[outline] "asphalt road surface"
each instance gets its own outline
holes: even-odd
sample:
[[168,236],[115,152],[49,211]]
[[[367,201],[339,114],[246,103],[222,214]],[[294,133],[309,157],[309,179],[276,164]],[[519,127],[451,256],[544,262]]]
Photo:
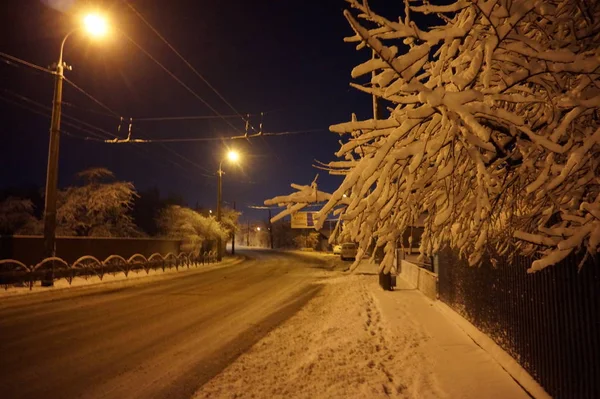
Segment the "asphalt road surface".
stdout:
[[196,389],[214,376],[277,325],[291,316],[319,291],[317,261],[292,255],[267,251],[241,251],[249,258],[238,265],[207,271],[187,271],[172,278],[127,286],[102,286],[15,298],[0,299],[0,398],[18,398],[187,398],[192,396]]

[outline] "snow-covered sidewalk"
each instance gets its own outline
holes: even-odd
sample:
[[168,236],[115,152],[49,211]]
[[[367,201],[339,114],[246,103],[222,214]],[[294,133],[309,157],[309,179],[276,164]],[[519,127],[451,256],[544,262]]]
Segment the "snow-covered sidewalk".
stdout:
[[[197,392],[196,398],[479,398],[525,398],[529,397],[491,357],[474,343],[466,334],[444,315],[434,303],[399,279],[397,291],[385,292],[380,289],[375,276],[337,273],[332,277],[323,279],[321,292],[292,318],[271,332]],[[331,272],[315,271],[323,277],[331,276]]]

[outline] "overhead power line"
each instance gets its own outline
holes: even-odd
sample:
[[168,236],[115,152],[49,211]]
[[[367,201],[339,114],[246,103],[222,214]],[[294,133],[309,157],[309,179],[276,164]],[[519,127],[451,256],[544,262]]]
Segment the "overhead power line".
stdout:
[[90,94],[86,91],[70,80],[68,78],[64,77],[64,81],[83,94],[87,97],[112,115],[118,118],[119,118],[123,117],[120,115],[115,111],[110,108]]
[[140,12],[137,11],[130,2],[126,0],[122,0],[153,32],[153,33],[157,35],[165,45],[185,63],[187,67],[211,89],[222,101],[256,132],[256,129],[250,124],[248,119],[243,116],[202,74],[178,51],[171,45],[167,39],[142,16]]
[[29,62],[8,54],[1,52],[0,51],[0,56],[11,61],[15,62],[43,72],[51,74],[55,74],[55,72],[47,68],[45,68]]
[[[68,131],[64,132],[69,136],[85,140],[91,140],[99,142],[104,142],[106,139],[106,137],[102,136],[95,132],[77,125],[68,121],[63,121],[64,125],[65,125],[89,135],[90,136],[83,136],[77,135]],[[26,104],[20,103],[1,94],[0,95],[0,100],[1,100],[27,110],[48,119],[51,117],[50,111],[46,112],[34,108]],[[61,129],[61,133],[65,131]]]
[[[70,115],[63,113],[64,118],[71,120],[102,133],[109,137],[118,138],[115,134],[108,131],[104,129],[88,123]],[[51,107],[36,101],[30,98],[9,90],[3,89],[4,92],[9,94],[23,101],[39,107],[51,112]]]
[[[62,121],[63,125],[88,135],[84,136],[62,128],[60,132],[72,138],[87,141],[93,141],[103,143],[107,143],[107,137],[119,138],[117,136],[103,129],[80,120],[69,115],[63,114],[66,120]],[[0,100],[14,105],[46,118],[50,120],[51,114],[51,108],[46,105],[27,97],[3,88],[3,92],[12,95],[13,99],[0,93]],[[161,147],[181,159],[201,170],[211,173],[206,169],[163,144],[161,144]],[[163,160],[179,168],[189,174],[190,169],[187,169],[180,164],[162,155]],[[157,158],[149,153],[145,147],[140,147],[136,146],[135,149],[141,155],[153,159]],[[213,177],[212,175],[201,173],[202,176],[209,177]],[[79,123],[89,127],[88,129],[75,123]],[[15,97],[23,102],[15,101]]]
[[321,132],[325,132],[325,129],[319,128],[321,129],[312,129],[293,131],[274,132],[258,133],[250,135],[235,136],[229,137],[207,137],[185,138],[141,139],[134,139],[118,140],[106,141],[114,144],[133,143],[165,143],[188,142],[200,142],[219,141],[240,140],[244,140],[261,137],[272,136],[281,136],[303,134]]
[[200,101],[216,115],[220,118],[237,132],[241,133],[241,130],[234,125],[222,115],[204,99],[180,79],[178,77],[140,45],[130,37],[125,34],[124,35],[130,42],[155,63],[173,79]]
[[108,117],[115,119],[122,119],[119,117],[112,113],[99,111],[94,109],[89,108],[77,105],[70,102],[62,101],[62,106],[65,107],[72,108],[84,111],[91,113]]
[[[106,143],[106,137],[119,138],[114,134],[64,113],[65,119],[69,119],[74,122],[63,121],[64,125],[87,134],[92,137],[81,136],[61,128],[61,132],[70,137],[84,140],[88,140]],[[46,118],[51,118],[50,107],[25,96],[4,89],[4,92],[15,96],[21,100],[47,111],[47,113],[4,96],[0,95],[1,100]],[[119,114],[73,82],[65,77],[65,82],[83,94],[88,98],[108,112],[100,114],[111,116],[123,120]],[[11,61],[54,75],[56,72],[2,52],[0,52],[0,56]],[[204,171],[208,171],[207,169],[190,160],[174,150],[161,143],[161,147],[199,169]],[[188,172],[190,171],[178,163],[173,161],[168,158],[163,156],[164,160],[181,169]],[[137,152],[154,159],[146,148],[136,147]],[[81,108],[73,104],[64,102],[63,104],[72,107]],[[84,128],[72,122],[80,123],[92,129]],[[202,176],[213,177],[204,173]],[[101,136],[100,132],[106,136]]]
[[[92,139],[96,141],[105,141],[109,137],[117,137],[114,134],[106,130],[88,123],[77,118],[63,113],[63,117],[67,120],[62,121],[65,125],[83,132],[94,137],[86,139]],[[28,110],[42,116],[50,118],[51,114],[51,107],[36,101],[32,99],[9,90],[3,89],[3,92],[13,97],[12,99],[10,98],[3,97],[4,100],[15,105]],[[15,101],[15,98],[29,104],[27,105]],[[38,107],[38,109],[33,108],[30,106]]]
[[159,117],[153,117],[137,118],[133,118],[137,121],[168,121],[191,120],[206,120],[211,119],[234,118],[238,118],[238,115],[200,115],[196,116],[181,116]]

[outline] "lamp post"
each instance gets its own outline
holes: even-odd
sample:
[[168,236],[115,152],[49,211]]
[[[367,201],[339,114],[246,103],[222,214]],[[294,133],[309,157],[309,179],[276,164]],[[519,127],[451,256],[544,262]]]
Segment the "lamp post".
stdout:
[[[219,168],[217,172],[218,179],[217,190],[217,220],[220,224],[222,217],[222,177],[223,173],[222,166],[224,160],[228,160],[231,162],[235,163],[239,161],[239,153],[231,149],[227,154],[226,159],[222,159],[219,164]],[[223,256],[222,242],[221,238],[217,238],[217,260],[220,262]]]
[[[61,43],[58,61],[55,68],[55,82],[51,122],[45,194],[44,229],[44,253],[45,257],[51,257],[55,256],[56,226],[56,217],[58,182],[58,168],[61,120],[62,92],[63,85],[65,64],[63,60],[64,47],[67,40],[72,34],[81,29],[85,29],[91,36],[101,36],[105,34],[107,30],[107,25],[104,19],[96,15],[89,15],[84,18],[84,24],[83,28],[77,28],[69,32],[63,39]],[[53,286],[53,270],[50,274],[42,283],[43,286]]]

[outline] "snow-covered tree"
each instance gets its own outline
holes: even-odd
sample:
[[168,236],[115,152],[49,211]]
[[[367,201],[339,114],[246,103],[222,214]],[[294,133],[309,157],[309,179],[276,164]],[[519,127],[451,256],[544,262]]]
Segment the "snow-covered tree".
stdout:
[[295,244],[297,248],[304,248],[317,249],[319,242],[319,237],[320,239],[319,233],[313,231],[306,234],[297,235],[294,239]]
[[112,172],[103,168],[92,168],[79,173],[78,177],[83,180],[83,185],[70,187],[59,192],[57,213],[58,234],[64,235],[114,237],[132,237],[142,235],[134,224],[130,212],[133,201],[137,194],[131,182],[114,181],[114,176]]
[[162,211],[158,219],[158,223],[164,235],[173,238],[184,239],[189,246],[196,248],[203,242],[207,240],[215,240],[219,238],[226,240],[230,233],[225,229],[212,216],[206,217],[195,211],[189,208],[176,205],[171,205]]
[[222,227],[227,233],[227,237],[231,238],[233,234],[237,233],[239,230],[238,220],[241,213],[233,209],[227,208],[222,209],[221,223]]
[[426,215],[421,254],[430,256],[446,244],[458,249],[473,264],[479,263],[487,248],[498,254],[517,253],[537,255],[529,271],[537,271],[558,262],[580,247],[594,256],[600,247],[600,195],[598,169],[600,160],[600,2],[586,0],[459,0],[436,6],[433,1],[405,1],[405,12],[396,20],[387,19],[370,9],[366,1],[348,0],[353,11],[344,12],[355,34],[345,40],[357,44],[357,49],[368,48],[375,56],[352,69],[352,78],[369,79],[366,83],[351,83],[353,87],[377,98],[386,106],[386,118],[351,121],[330,127],[331,131],[349,138],[335,155],[341,159],[327,164],[330,173],[344,175],[343,184],[331,195],[318,192],[316,185],[295,187],[299,192],[264,202],[289,205],[279,217],[299,210],[310,203],[325,200],[317,227],[321,227],[326,215],[334,210],[344,222],[344,232],[360,244],[359,257],[372,240],[385,249],[382,270],[391,270],[395,245],[403,230],[421,216]]

